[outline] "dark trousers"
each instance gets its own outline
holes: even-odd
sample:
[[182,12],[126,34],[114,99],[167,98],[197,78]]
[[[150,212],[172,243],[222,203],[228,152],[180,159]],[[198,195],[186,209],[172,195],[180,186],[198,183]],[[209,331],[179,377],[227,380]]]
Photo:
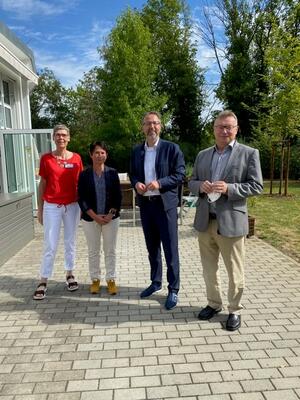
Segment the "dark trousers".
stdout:
[[165,211],[163,205],[162,199],[159,195],[157,198],[152,200],[142,199],[140,203],[140,210],[141,220],[145,238],[151,270],[150,277],[151,281],[156,285],[161,285],[162,279],[162,269],[161,242],[163,247],[167,266],[167,270],[168,290],[177,293],[179,289],[179,264],[178,241],[177,208],[173,208],[169,210]]

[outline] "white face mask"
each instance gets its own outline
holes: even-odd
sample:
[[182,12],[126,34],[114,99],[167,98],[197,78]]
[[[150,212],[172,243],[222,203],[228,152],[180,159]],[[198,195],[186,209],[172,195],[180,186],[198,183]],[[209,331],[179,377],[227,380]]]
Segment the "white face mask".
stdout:
[[222,193],[212,192],[207,194],[208,202],[211,203],[215,202],[216,201],[220,198],[221,194]]

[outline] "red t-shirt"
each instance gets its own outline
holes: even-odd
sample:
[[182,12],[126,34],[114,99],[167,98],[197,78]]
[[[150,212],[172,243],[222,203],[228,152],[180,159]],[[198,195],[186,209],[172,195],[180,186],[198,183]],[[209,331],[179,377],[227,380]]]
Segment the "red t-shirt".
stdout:
[[81,158],[77,153],[73,153],[72,157],[67,160],[58,160],[51,152],[43,155],[40,161],[40,166],[39,175],[46,180],[46,187],[42,199],[50,203],[54,203],[66,205],[77,201],[77,186],[79,174],[83,169]]

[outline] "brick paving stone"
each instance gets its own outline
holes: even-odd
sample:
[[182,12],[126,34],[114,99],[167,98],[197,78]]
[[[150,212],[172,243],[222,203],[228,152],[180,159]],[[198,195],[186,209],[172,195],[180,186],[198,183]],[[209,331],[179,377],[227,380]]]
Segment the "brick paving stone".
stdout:
[[234,382],[222,382],[210,383],[210,387],[213,394],[226,393],[239,393],[244,391],[239,383],[239,382],[232,381]]
[[265,400],[263,395],[259,392],[255,392],[257,393],[245,393],[233,394],[231,395],[232,399],[233,400]]
[[165,365],[146,366],[144,368],[145,376],[149,375],[166,374],[173,374],[176,366],[174,363],[174,370],[172,365],[163,364]]
[[234,371],[221,371],[221,375],[224,381],[241,381],[251,379],[251,375],[249,371],[247,370],[236,370]]
[[266,379],[256,379],[258,380],[252,379],[254,380],[245,381],[241,381],[240,383],[242,386],[245,392],[254,392],[267,390],[271,390],[275,387],[272,384],[272,380]]
[[52,381],[54,376],[54,372],[46,372],[42,371],[44,372],[31,372],[25,373],[24,377],[23,378],[23,382],[39,382]]
[[61,382],[51,382],[51,384],[43,382],[41,382],[35,385],[34,392],[35,393],[59,393],[66,392],[67,384],[66,380]]
[[274,368],[265,368],[261,369],[253,369],[249,370],[249,371],[254,379],[261,379],[265,378],[268,379],[273,378],[277,378],[281,377],[281,374],[278,369]]
[[0,374],[7,374],[11,372],[14,367],[14,365],[13,364],[9,364],[3,365],[0,364]]
[[279,390],[282,389],[291,389],[300,388],[300,379],[298,375],[297,377],[293,377],[277,378],[271,380],[275,388]]
[[5,395],[9,395],[11,394],[16,395],[20,394],[21,395],[31,394],[33,391],[35,384],[33,383],[24,383],[20,384],[4,384],[1,389],[1,394]]
[[[32,394],[31,395],[27,395],[21,394],[23,395],[18,395],[14,396],[14,400],[45,400],[47,399],[47,395],[40,394],[36,395]],[[2,398],[1,396],[1,400],[3,400]],[[64,393],[63,395],[65,395]],[[53,398],[51,399],[53,400]],[[75,398],[76,400],[76,397]]]
[[67,388],[67,392],[78,391],[92,390],[96,390],[98,387],[98,380],[94,379],[95,380],[89,379],[91,380],[85,380],[81,379],[83,380],[69,380],[68,383]]
[[[66,393],[54,394],[49,394],[47,400],[80,400],[81,394],[81,392],[74,392],[70,393]],[[38,400],[38,398],[36,399]]]
[[[87,249],[82,227],[78,228],[77,263],[76,276],[81,287],[77,292],[69,293],[64,286],[63,258],[63,246],[59,246],[53,278],[49,282],[48,296],[41,302],[34,302],[31,296],[36,284],[42,246],[42,229],[36,224],[36,238],[0,268],[0,399],[7,400],[136,400],[178,400],[300,400],[300,265],[270,246],[254,237],[246,241],[246,287],[243,298],[244,308],[241,328],[235,332],[227,332],[223,326],[227,316],[226,304],[224,311],[209,321],[198,321],[197,314],[206,301],[196,233],[192,229],[193,209],[179,228],[179,248],[181,260],[181,287],[178,307],[171,311],[166,311],[163,306],[167,292],[164,267],[163,291],[145,300],[140,299],[139,292],[149,284],[149,266],[140,222],[134,228],[130,216],[121,220],[117,253],[119,295],[109,297],[104,286],[99,296],[91,296],[88,290],[90,282],[87,265]],[[220,259],[222,283],[226,302],[227,276],[223,261]]]
[[[115,390],[114,396],[114,400],[122,400],[126,399],[135,400],[142,400],[146,399],[146,397],[145,388],[134,388],[130,389],[119,389]],[[101,399],[102,400],[102,396]]]
[[10,374],[6,373],[4,374],[0,374],[0,382],[1,384],[8,383],[21,383],[23,379],[24,376],[25,375],[21,373],[17,374],[16,373]]
[[102,368],[122,367],[126,367],[129,366],[130,362],[130,359],[128,358],[121,358],[117,359],[106,359],[102,361]]
[[135,376],[130,378],[130,386],[133,387],[152,387],[159,386],[161,385],[161,381],[160,376],[156,375],[151,375],[153,376],[141,376],[137,377]]
[[208,395],[210,396],[205,395],[201,395],[196,398],[199,400],[231,400],[230,396],[227,394],[222,394],[218,395]]
[[56,381],[63,381],[76,380],[80,380],[84,379],[84,370],[75,370],[77,371],[72,370],[68,370],[66,371],[59,371],[55,372],[53,380]]
[[229,351],[227,352],[223,352],[213,353],[213,359],[216,361],[226,361],[235,360],[239,360],[241,359],[241,355],[236,351]]
[[223,380],[222,376],[221,376],[220,372],[204,372],[202,373],[193,373],[191,374],[193,383],[201,383],[218,382],[222,382]]
[[203,370],[206,372],[213,371],[231,370],[231,366],[230,366],[229,362],[225,361],[216,361],[214,362],[206,362],[202,363]]
[[186,374],[182,373],[183,374],[176,373],[174,374],[162,375],[161,378],[162,384],[165,386],[170,386],[182,384],[188,384],[192,383],[192,380],[190,374]]
[[147,395],[147,399],[156,399],[154,400],[161,399],[178,397],[178,390],[176,386],[160,386],[162,387],[148,388],[146,389]]
[[81,395],[80,400],[113,400],[113,390],[102,390],[100,391],[93,391],[81,392]]
[[279,368],[280,373],[285,377],[299,377],[300,373],[299,370],[299,366],[294,366],[296,367],[289,367]]
[[106,389],[114,389],[125,388],[129,388],[130,384],[130,379],[127,377],[123,377],[121,378],[104,378],[100,379],[99,385],[99,389],[103,390]]
[[[170,351],[172,350],[168,347],[158,347],[160,348],[152,347],[155,345],[153,342],[153,346],[145,346],[143,350],[144,356],[148,356],[152,355],[153,356],[170,355]],[[133,342],[135,347],[136,344]],[[131,343],[132,345],[132,342]]]
[[300,397],[292,390],[279,390],[277,391],[273,391],[263,392],[264,396],[265,396],[266,400],[298,400]]
[[206,395],[211,393],[210,389],[208,384],[203,384],[205,383],[201,384],[197,384],[181,385],[178,386],[180,396],[185,397],[183,396],[198,395]]

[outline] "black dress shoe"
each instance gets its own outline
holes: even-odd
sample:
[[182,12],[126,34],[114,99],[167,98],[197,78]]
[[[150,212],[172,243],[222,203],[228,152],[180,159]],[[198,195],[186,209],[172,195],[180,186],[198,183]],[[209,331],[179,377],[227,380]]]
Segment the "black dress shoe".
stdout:
[[226,324],[226,329],[230,331],[234,331],[240,328],[241,324],[241,316],[236,314],[231,314],[233,313],[229,314]]
[[213,316],[221,311],[221,309],[215,309],[207,305],[206,307],[202,309],[198,315],[198,319],[203,320],[208,320],[212,318]]

